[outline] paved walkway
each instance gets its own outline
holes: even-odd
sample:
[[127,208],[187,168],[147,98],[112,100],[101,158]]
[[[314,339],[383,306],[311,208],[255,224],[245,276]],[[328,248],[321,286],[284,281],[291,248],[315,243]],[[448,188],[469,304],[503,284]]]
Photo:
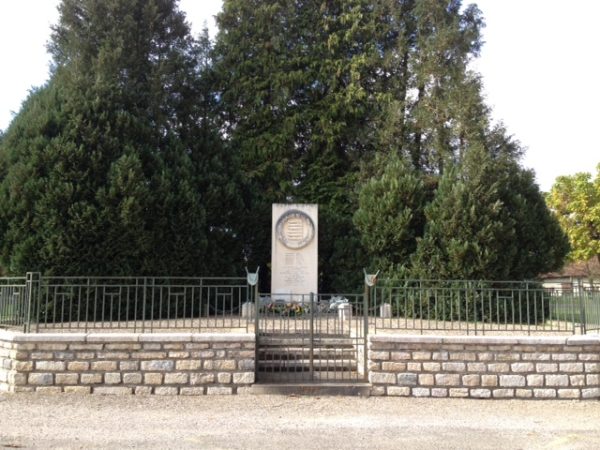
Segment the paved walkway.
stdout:
[[97,396],[0,394],[0,448],[126,448],[295,449],[326,449],[473,448],[542,448],[555,449],[600,448],[600,402],[554,401],[486,401],[474,400],[336,397],[254,396],[206,397],[107,397]]

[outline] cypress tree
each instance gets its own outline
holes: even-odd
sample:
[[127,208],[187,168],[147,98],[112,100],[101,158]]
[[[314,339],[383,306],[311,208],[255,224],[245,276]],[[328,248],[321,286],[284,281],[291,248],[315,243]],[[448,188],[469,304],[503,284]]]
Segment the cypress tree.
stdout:
[[533,172],[523,168],[513,159],[506,157],[502,157],[497,165],[496,171],[504,173],[504,181],[500,189],[500,195],[508,215],[515,222],[515,241],[517,248],[510,265],[508,275],[509,279],[535,279],[541,274],[560,269],[570,249],[569,242],[557,219],[548,208],[543,195],[535,181]]
[[355,182],[360,160],[375,151],[365,128],[376,100],[368,94],[372,83],[373,59],[378,57],[374,38],[375,18],[369,11],[368,2],[355,0],[326,2],[256,1],[227,0],[218,19],[220,29],[216,44],[216,69],[221,81],[222,108],[231,149],[239,153],[244,175],[246,215],[244,240],[247,244],[247,257],[251,263],[265,265],[269,259],[270,250],[271,202],[312,202],[320,205],[319,249],[322,272],[321,285],[323,289],[348,288],[349,276],[360,283],[360,242],[351,221],[355,200],[350,186]]
[[[491,126],[489,118],[490,111],[483,101],[479,76],[468,69],[468,62],[477,56],[482,44],[480,32],[484,22],[478,9],[471,5],[462,10],[460,0],[443,3],[427,0],[396,2],[383,11],[387,28],[384,48],[382,89],[381,119],[377,137],[381,151],[396,152],[410,161],[422,183],[424,203],[432,202],[426,209],[426,227],[414,227],[411,234],[419,241],[419,249],[412,259],[413,275],[434,278],[529,278],[560,264],[564,256],[564,239],[546,208],[540,201],[542,197],[531,173],[521,168],[517,162],[523,151],[518,143],[510,138],[502,126]],[[402,194],[397,192],[398,207],[387,209],[381,204],[378,219],[371,218],[372,228],[361,228],[363,241],[393,242],[393,234],[386,233],[384,225],[411,211],[416,217],[423,209],[402,199]],[[373,180],[359,185],[360,199],[372,196]],[[381,251],[367,245],[369,258],[380,258]],[[406,235],[406,225],[397,224],[397,240]],[[407,271],[395,267],[386,274],[395,278]],[[403,186],[406,175],[398,172],[394,177],[398,185]],[[392,204],[390,198],[381,194],[378,202]],[[404,246],[409,255],[415,249],[407,241]],[[387,192],[395,192],[390,183]]]
[[[2,266],[7,273],[21,273],[25,270],[38,270],[43,267],[45,255],[42,251],[46,245],[47,229],[50,225],[50,218],[44,217],[45,204],[52,194],[48,188],[48,176],[54,162],[52,156],[61,145],[60,130],[67,121],[59,106],[60,91],[53,82],[33,91],[23,104],[20,112],[12,122],[3,139],[0,154],[1,160],[2,180],[0,186],[0,224],[2,232]],[[39,200],[39,205],[33,199]]]
[[[218,20],[220,31],[216,42],[217,68],[222,87],[221,97],[229,143],[239,156],[246,175],[246,222],[251,233],[245,236],[249,259],[264,265],[269,259],[270,204],[274,202],[312,202],[320,204],[320,264],[322,268],[321,287],[326,290],[348,288],[351,277],[360,282],[357,274],[366,261],[352,218],[357,207],[357,196],[353,188],[359,181],[360,163],[370,161],[379,150],[387,149],[408,155],[416,168],[437,172],[454,149],[441,151],[436,145],[445,139],[454,145],[465,121],[448,124],[458,108],[457,101],[479,85],[465,74],[467,61],[478,51],[480,19],[477,9],[471,6],[461,15],[459,1],[445,6],[423,0],[384,1],[368,2],[363,0],[316,2],[226,0]],[[429,143],[433,136],[443,132],[449,135]],[[431,109],[444,111],[435,117],[428,113]],[[450,125],[452,134],[443,130]]]
[[[53,73],[48,85],[32,95],[8,130],[1,149],[5,173],[0,192],[3,262],[10,271],[41,270],[46,273],[67,274],[205,274],[212,268],[207,257],[209,232],[223,223],[209,223],[217,214],[207,214],[208,198],[218,195],[204,175],[213,169],[222,153],[219,149],[210,157],[203,156],[218,133],[202,133],[199,123],[206,120],[200,105],[204,87],[199,80],[203,71],[200,57],[206,52],[191,37],[184,17],[175,0],[121,0],[113,2],[99,2],[92,0],[64,0],[59,7],[60,17],[49,46],[53,59]],[[230,267],[223,256],[221,268]]]
[[232,274],[242,254],[248,265],[267,265],[270,257],[271,202],[307,202],[320,204],[320,290],[350,289],[361,282],[359,272],[369,262],[397,268],[411,261],[417,274],[430,277],[520,278],[557,265],[564,255],[564,239],[548,213],[532,175],[517,164],[522,151],[501,126],[491,127],[478,76],[468,70],[468,62],[480,52],[482,19],[475,5],[462,9],[460,0],[340,1],[226,0],[218,21],[220,30],[213,50],[206,32],[194,41],[175,0],[125,1],[63,0],[50,47],[55,64],[50,82],[33,93],[0,141],[0,226],[3,264],[12,272],[37,269],[60,274],[111,273]]
[[410,257],[416,250],[417,238],[422,236],[425,223],[424,208],[427,200],[426,189],[421,174],[415,171],[410,163],[404,160],[395,153],[387,155],[377,155],[374,164],[374,174],[362,184],[359,193],[358,208],[354,215],[354,222],[360,233],[363,245],[371,258],[371,264],[376,268],[395,271],[402,267],[408,268],[410,264]]
[[246,226],[241,220],[243,209],[243,172],[240,167],[239,154],[228,147],[221,133],[224,127],[219,111],[219,83],[214,67],[213,50],[207,29],[203,29],[196,48],[197,68],[195,78],[197,95],[195,101],[196,121],[195,126],[190,126],[188,141],[198,149],[190,154],[193,167],[196,188],[202,195],[201,201],[206,213],[206,226],[207,246],[203,258],[209,262],[208,273],[233,276],[238,276],[244,264],[243,257],[244,242],[241,238],[242,229]]
[[[497,295],[514,296],[513,288],[507,284],[477,283],[447,280],[516,280],[531,279],[542,271],[557,269],[569,249],[556,221],[547,209],[530,172],[524,170],[512,159],[505,154],[495,158],[481,147],[469,147],[460,163],[449,167],[442,176],[434,199],[425,209],[427,221],[423,238],[419,240],[413,259],[413,274],[417,277],[432,280],[445,280],[438,295],[425,296],[424,300],[427,310],[435,312],[437,319],[464,319],[466,314],[478,320],[494,320],[512,316],[514,320],[531,320],[531,313],[537,314],[534,320],[545,320],[548,316],[548,302],[535,295],[519,298],[519,302],[506,302],[497,297],[492,304],[487,288],[494,288]],[[464,291],[466,283],[471,287]]]
[[434,199],[425,209],[426,225],[423,238],[419,241],[413,261],[415,274],[420,277],[434,279],[460,279],[515,280],[532,279],[542,272],[559,269],[568,251],[568,243],[557,222],[545,205],[532,173],[520,167],[514,159],[504,153],[494,158],[482,147],[473,147],[468,149],[462,162],[454,166],[441,177]]
[[466,153],[464,159],[459,165],[449,168],[441,178],[434,200],[425,208],[426,224],[424,236],[420,241],[414,257],[414,270],[419,277],[430,279],[488,279],[499,280],[509,277],[510,263],[516,251],[514,220],[505,214],[505,208],[499,193],[501,180],[496,174],[493,161],[482,147],[470,147]]

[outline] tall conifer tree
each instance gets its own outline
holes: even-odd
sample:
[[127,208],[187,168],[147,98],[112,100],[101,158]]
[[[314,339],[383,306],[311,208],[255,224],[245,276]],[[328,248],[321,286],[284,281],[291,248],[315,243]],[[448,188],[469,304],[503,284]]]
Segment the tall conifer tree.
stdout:
[[467,63],[479,52],[482,21],[477,7],[468,7],[462,13],[460,0],[444,3],[429,0],[373,1],[360,0],[328,1],[254,1],[226,0],[218,20],[220,28],[216,46],[217,72],[221,75],[223,107],[231,147],[240,153],[248,185],[247,206],[252,232],[259,240],[246,239],[250,244],[250,258],[264,262],[268,261],[269,246],[260,244],[269,233],[270,203],[296,201],[320,203],[320,246],[323,289],[348,287],[349,275],[360,281],[356,274],[365,262],[359,238],[351,222],[358,200],[353,188],[359,181],[360,163],[368,165],[378,151],[400,153],[421,173],[441,173],[446,160],[457,160],[462,150],[473,143],[482,144],[487,125],[486,109],[480,99],[478,78],[467,71]]
[[423,237],[419,242],[413,258],[413,269],[416,276],[432,279],[468,279],[513,280],[532,279],[541,273],[559,268],[568,250],[568,243],[557,222],[546,207],[531,172],[524,170],[511,158],[505,154],[495,157],[481,147],[470,147],[462,161],[445,172],[441,179],[434,199],[425,209],[426,225]]
[[374,34],[375,18],[369,11],[368,2],[355,0],[326,2],[256,1],[225,0],[223,12],[217,17],[220,29],[216,44],[217,72],[221,76],[223,107],[231,149],[239,151],[245,174],[248,259],[264,266],[269,260],[270,210],[272,202],[312,202],[320,205],[320,260],[323,288],[340,288],[348,282],[346,274],[361,282],[357,275],[359,240],[351,221],[353,210],[350,186],[355,183],[360,160],[375,150],[366,128],[375,103],[372,93],[372,60],[378,57]]
[[[2,147],[6,176],[2,183],[0,200],[3,232],[3,262],[10,271],[41,270],[47,273],[72,274],[204,274],[211,270],[207,253],[210,230],[218,227],[208,221],[217,216],[206,212],[207,198],[214,194],[198,172],[207,173],[208,158],[200,155],[211,150],[198,127],[203,118],[199,106],[201,96],[199,56],[202,52],[191,37],[184,17],[175,0],[124,0],[103,2],[92,0],[64,0],[59,8],[61,14],[50,44],[54,67],[50,83],[28,101],[9,129]],[[219,158],[219,149],[212,157]]]
[[361,283],[360,270],[371,261],[395,267],[413,261],[420,274],[450,277],[528,277],[557,266],[564,256],[564,237],[550,218],[531,174],[519,166],[520,147],[501,126],[492,127],[478,76],[467,68],[481,47],[482,16],[475,6],[462,7],[461,1],[413,0],[226,0],[217,19],[220,30],[213,50],[206,33],[194,42],[175,0],[64,0],[50,47],[55,61],[50,83],[33,94],[0,142],[0,227],[3,264],[12,272],[36,269],[59,273],[233,273],[242,254],[249,265],[268,266],[270,255],[271,202],[307,202],[320,204],[320,290],[350,289]]
[[375,161],[373,175],[363,183],[359,194],[358,207],[354,216],[354,222],[361,234],[362,242],[371,257],[371,266],[388,271],[404,266],[407,270],[410,266],[410,257],[415,252],[418,238],[422,236],[425,223],[424,208],[428,199],[422,175],[412,168],[411,164],[396,153],[385,155],[378,155]]

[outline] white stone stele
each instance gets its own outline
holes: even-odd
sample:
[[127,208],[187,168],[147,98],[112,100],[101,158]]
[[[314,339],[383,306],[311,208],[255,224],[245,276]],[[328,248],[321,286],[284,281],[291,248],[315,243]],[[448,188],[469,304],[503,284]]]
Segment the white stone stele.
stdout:
[[309,302],[309,293],[317,294],[318,286],[318,204],[272,204],[272,233],[271,292],[274,300]]

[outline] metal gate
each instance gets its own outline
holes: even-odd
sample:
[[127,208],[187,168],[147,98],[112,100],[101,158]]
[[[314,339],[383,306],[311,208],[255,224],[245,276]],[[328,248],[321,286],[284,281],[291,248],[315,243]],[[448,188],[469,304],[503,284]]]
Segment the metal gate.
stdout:
[[262,294],[259,298],[256,319],[257,341],[257,381],[270,383],[285,382],[357,382],[366,380],[366,352],[365,347],[368,324],[366,298],[362,295],[306,294],[302,295]]

